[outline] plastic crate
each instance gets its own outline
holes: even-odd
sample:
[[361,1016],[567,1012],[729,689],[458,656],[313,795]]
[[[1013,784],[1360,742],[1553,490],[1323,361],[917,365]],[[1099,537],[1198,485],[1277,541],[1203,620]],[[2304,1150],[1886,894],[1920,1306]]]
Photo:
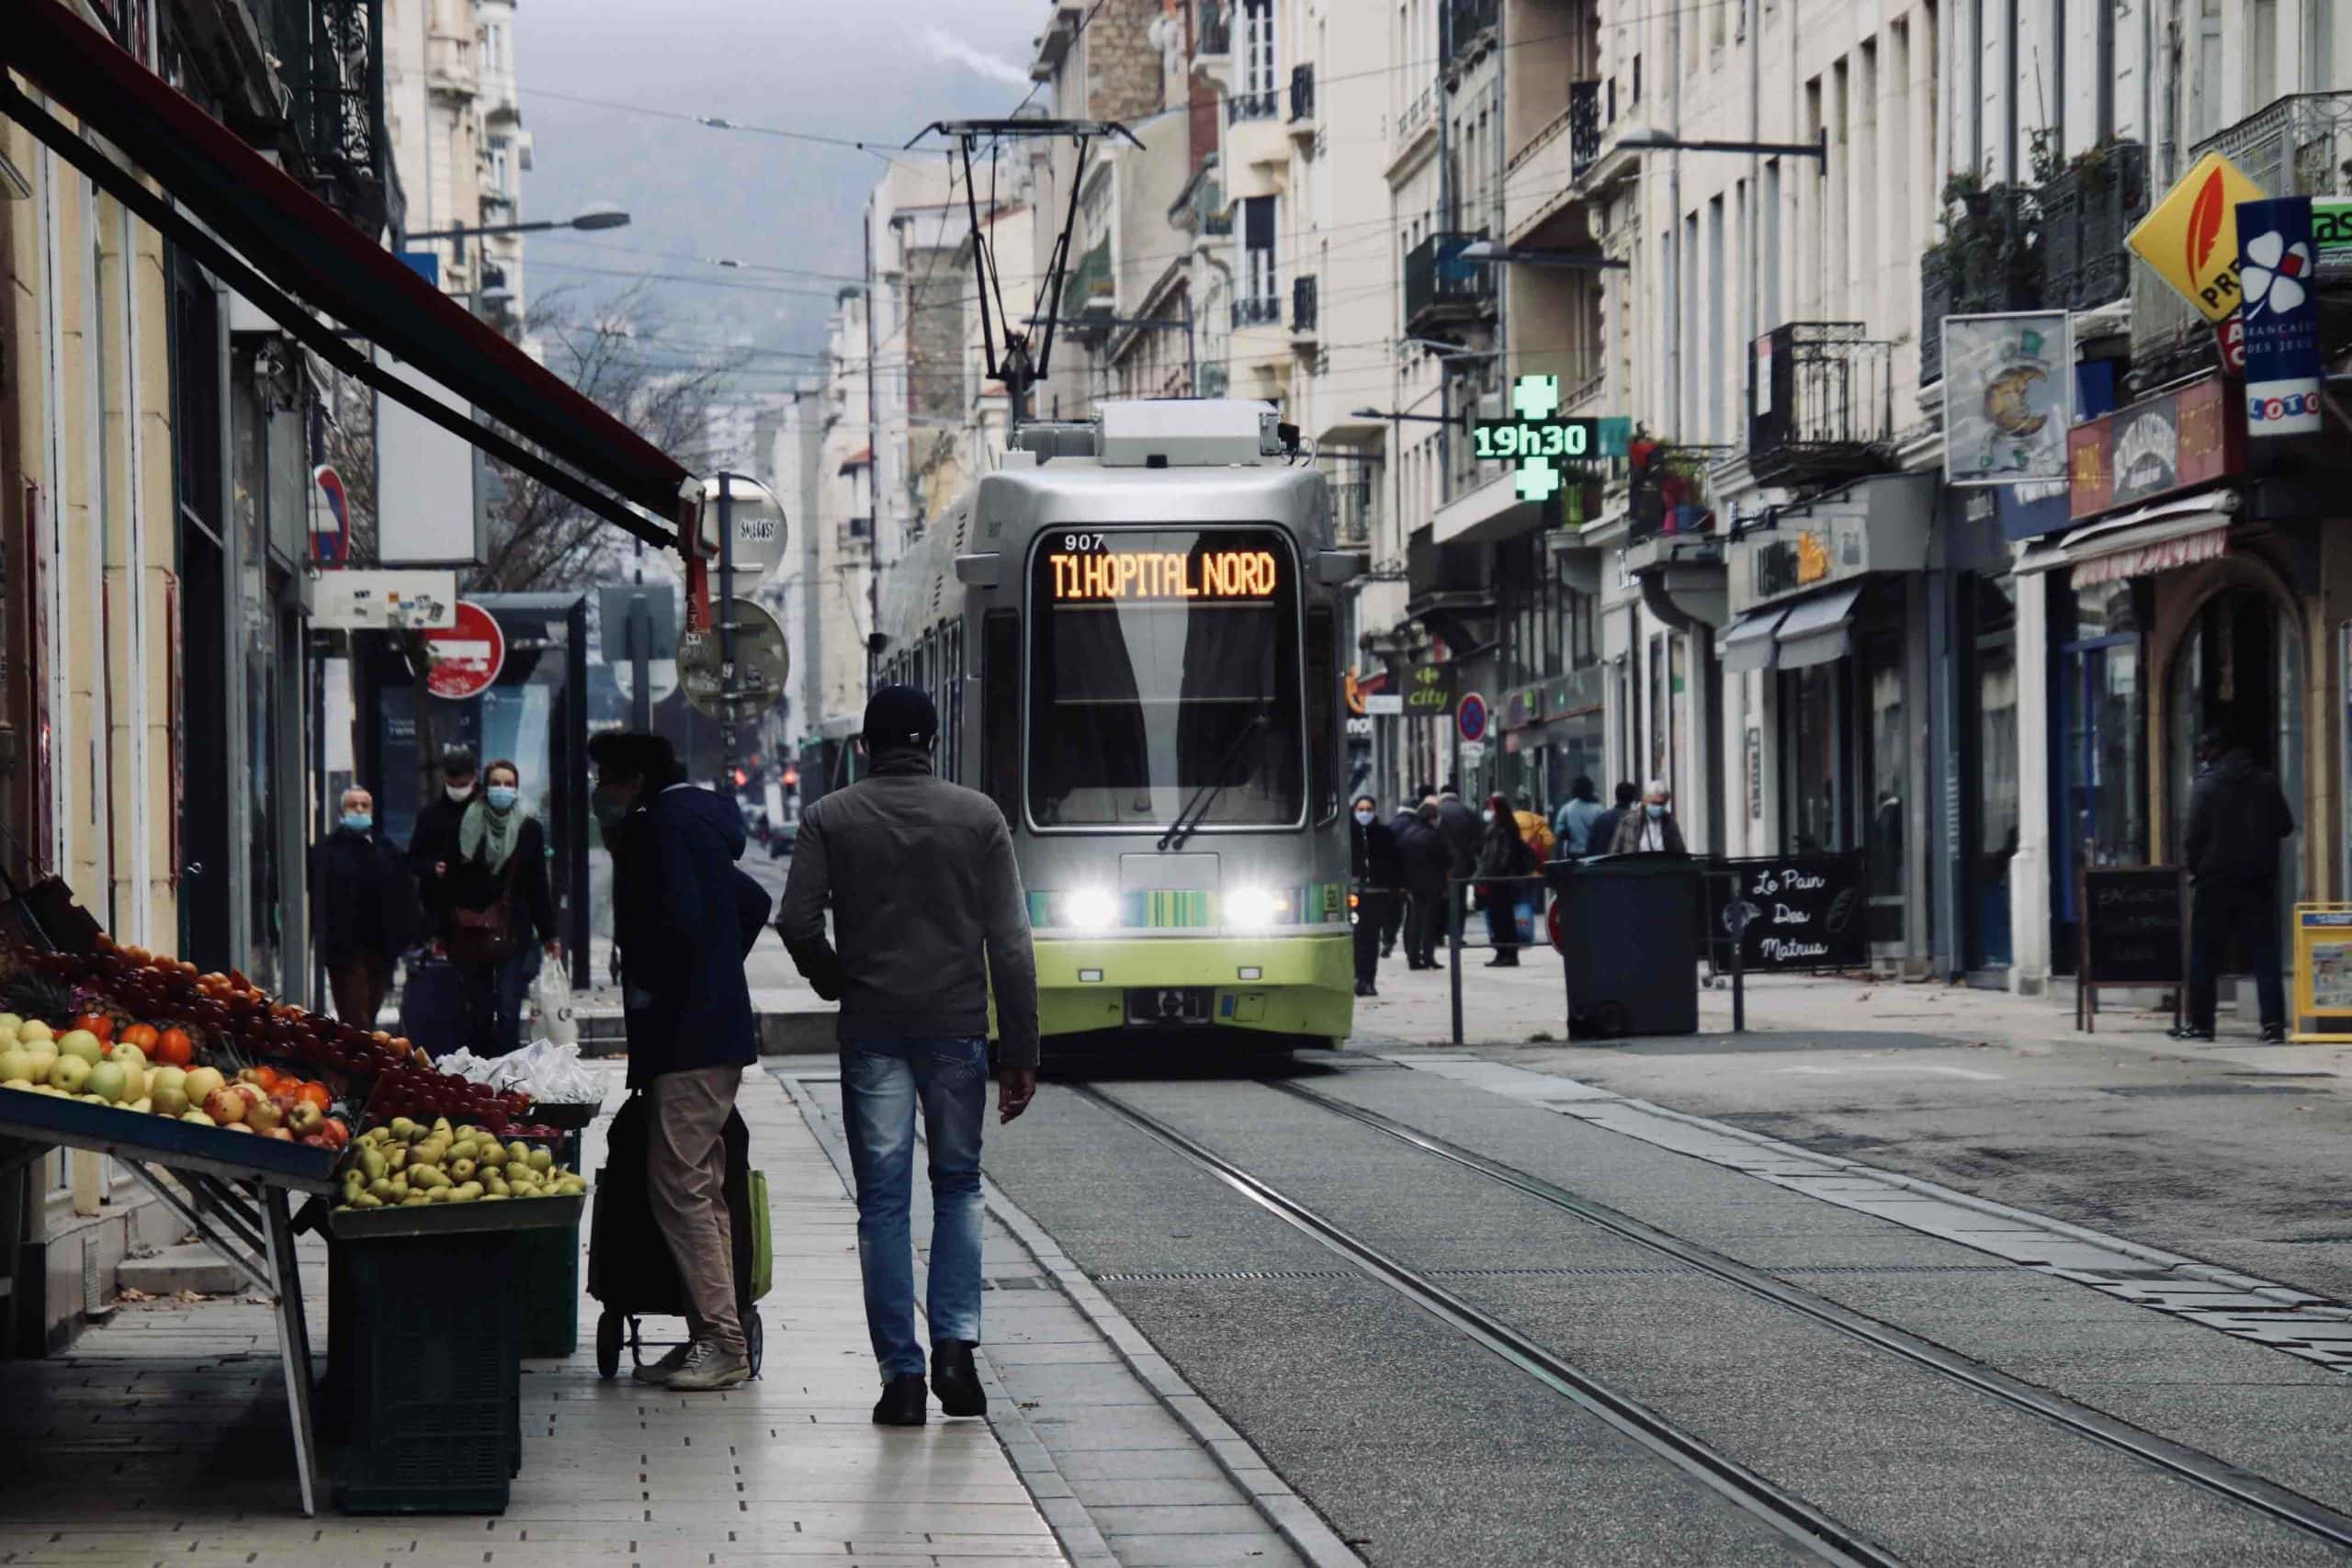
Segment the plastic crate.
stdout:
[[518,1232],[514,1242],[515,1292],[521,1305],[520,1354],[526,1358],[571,1357],[578,1348],[580,1299],[582,1292],[580,1233],[577,1226]]
[[503,1513],[520,1461],[520,1313],[514,1235],[505,1232],[342,1242],[354,1315],[346,1339],[351,1361],[339,1503],[345,1513]]

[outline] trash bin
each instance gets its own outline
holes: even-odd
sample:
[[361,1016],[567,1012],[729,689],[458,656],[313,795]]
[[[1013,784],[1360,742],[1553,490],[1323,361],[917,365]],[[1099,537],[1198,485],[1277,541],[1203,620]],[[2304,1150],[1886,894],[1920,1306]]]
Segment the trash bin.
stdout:
[[1557,941],[1563,952],[1570,1038],[1691,1034],[1698,1032],[1698,964],[1702,935],[1703,903],[1701,863],[1680,856],[1637,854],[1549,863],[1545,874],[1555,896]]

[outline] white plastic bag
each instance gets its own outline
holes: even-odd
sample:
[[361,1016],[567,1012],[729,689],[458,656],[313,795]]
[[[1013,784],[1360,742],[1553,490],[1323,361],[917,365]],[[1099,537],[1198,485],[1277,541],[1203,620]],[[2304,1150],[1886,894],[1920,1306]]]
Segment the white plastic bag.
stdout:
[[579,1032],[569,978],[560,964],[549,963],[543,964],[533,985],[533,999],[537,1021],[537,1037],[561,1045],[577,1043]]

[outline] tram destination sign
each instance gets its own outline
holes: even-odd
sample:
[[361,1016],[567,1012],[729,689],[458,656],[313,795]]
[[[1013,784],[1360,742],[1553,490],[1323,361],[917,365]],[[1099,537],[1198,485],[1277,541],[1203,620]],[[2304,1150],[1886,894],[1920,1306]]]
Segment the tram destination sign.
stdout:
[[1734,858],[1724,863],[1722,873],[1707,877],[1710,941],[1738,945],[1747,973],[1860,968],[1869,964],[1868,902],[1861,853]]
[[1273,597],[1281,581],[1281,558],[1272,549],[1238,548],[1193,551],[1091,550],[1055,552],[1048,557],[1056,604],[1094,603],[1212,601],[1263,602]]

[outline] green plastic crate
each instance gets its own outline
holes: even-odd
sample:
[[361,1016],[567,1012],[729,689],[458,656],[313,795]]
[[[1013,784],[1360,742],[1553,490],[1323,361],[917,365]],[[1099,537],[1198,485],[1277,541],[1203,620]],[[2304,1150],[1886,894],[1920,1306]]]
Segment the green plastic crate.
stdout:
[[575,1226],[526,1230],[514,1234],[514,1284],[521,1313],[521,1356],[527,1358],[560,1358],[573,1355],[579,1341],[579,1310],[582,1289],[579,1232]]

